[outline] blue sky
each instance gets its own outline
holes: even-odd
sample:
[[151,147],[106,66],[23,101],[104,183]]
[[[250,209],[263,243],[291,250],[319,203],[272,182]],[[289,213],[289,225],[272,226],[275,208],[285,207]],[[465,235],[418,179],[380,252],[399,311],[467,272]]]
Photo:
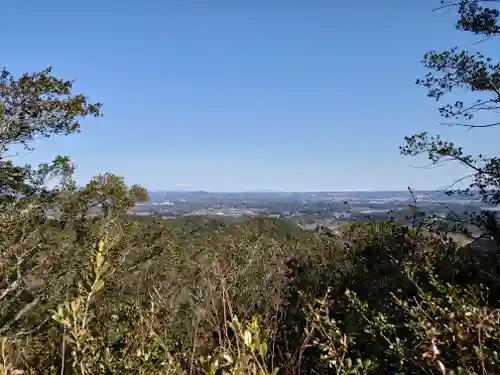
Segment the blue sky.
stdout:
[[76,79],[76,89],[103,103],[104,118],[84,122],[82,134],[40,142],[35,153],[18,157],[17,161],[35,163],[51,160],[57,154],[70,155],[78,166],[76,179],[81,184],[100,172],[113,172],[124,176],[129,183],[138,183],[152,190],[177,189],[176,184],[191,184],[193,189],[228,191],[269,189],[284,190],[399,190],[411,185],[418,190],[440,188],[464,172],[450,165],[439,169],[415,168],[424,164],[422,160],[400,156],[398,149],[404,136],[419,131],[438,132],[473,151],[496,152],[499,129],[470,131],[439,127],[437,106],[414,81],[425,72],[419,61],[428,49],[445,49],[455,45],[487,51],[494,48],[494,41],[474,45],[476,39],[454,30],[452,14],[433,13],[437,0],[375,2],[371,0],[353,2],[280,0],[231,1],[227,0],[143,1],[89,0],[83,2],[54,0],[47,1],[9,0],[3,3],[0,18],[2,36],[2,64],[16,74],[53,65],[55,74]]

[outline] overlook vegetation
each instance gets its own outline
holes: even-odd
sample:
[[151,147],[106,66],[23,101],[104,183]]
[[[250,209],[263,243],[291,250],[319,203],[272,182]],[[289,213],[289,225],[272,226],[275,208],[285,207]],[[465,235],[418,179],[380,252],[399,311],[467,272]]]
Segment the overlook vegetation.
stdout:
[[[278,219],[263,218],[231,223],[200,217],[163,221],[156,218],[133,219],[126,214],[129,208],[148,199],[146,190],[139,186],[128,186],[122,178],[111,174],[101,174],[79,189],[72,178],[74,167],[67,156],[39,166],[16,165],[10,155],[14,147],[33,148],[37,138],[59,136],[79,132],[81,118],[102,116],[101,105],[90,101],[85,95],[74,93],[72,81],[59,79],[49,69],[17,77],[4,70],[0,77],[0,314],[0,374],[334,374],[500,374],[500,245],[497,253],[477,254],[459,247],[444,234],[426,227],[424,222],[406,228],[393,221],[347,225],[339,235],[308,232]],[[447,93],[458,87],[481,93],[481,99],[470,105],[460,102],[442,105],[441,114],[447,118],[465,118],[468,127],[494,127],[498,123],[478,124],[470,122],[478,111],[494,111],[500,100],[499,81],[500,65],[485,57],[456,50],[428,53],[423,61],[431,73],[418,83],[429,89],[429,96],[441,101]],[[500,199],[499,159],[468,155],[454,144],[423,133],[408,137],[401,151],[409,155],[425,153],[434,164],[450,160],[466,165],[472,170],[470,190],[449,192],[461,194],[480,193],[484,201],[496,205]],[[499,34],[498,10],[485,8],[496,1],[463,1],[441,4],[456,9],[458,16],[457,29],[489,37]],[[491,213],[472,214],[469,220],[458,219],[455,225],[475,225],[499,244],[498,218]],[[86,211],[100,205],[103,215],[89,217]],[[47,218],[48,209],[60,212],[56,218]]]

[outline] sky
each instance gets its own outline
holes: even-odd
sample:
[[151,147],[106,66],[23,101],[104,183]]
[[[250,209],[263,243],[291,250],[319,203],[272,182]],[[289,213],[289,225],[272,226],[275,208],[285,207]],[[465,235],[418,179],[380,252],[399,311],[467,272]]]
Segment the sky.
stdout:
[[405,190],[409,186],[418,189],[437,189],[446,186],[465,172],[453,164],[433,169],[423,168],[425,160],[398,155],[404,136],[420,131],[442,134],[472,152],[495,153],[500,129],[469,130],[438,126],[438,106],[414,81],[427,72],[420,63],[425,51],[455,46],[484,51],[493,50],[499,39],[477,44],[478,38],[455,31],[452,13],[432,12],[439,0],[331,1],[268,0],[236,1],[223,0],[61,1],[4,0],[0,17],[0,30],[3,36],[0,63],[16,74],[36,71],[51,65],[55,75],[76,80],[74,89],[103,104],[104,118],[84,121],[81,134],[38,142],[34,153],[18,155],[16,161],[22,163],[48,162],[60,154],[70,156],[78,167],[74,178],[82,185],[98,173],[111,172],[124,176],[128,183],[138,183],[151,190],[188,189],[218,191],[282,190],[289,191]]

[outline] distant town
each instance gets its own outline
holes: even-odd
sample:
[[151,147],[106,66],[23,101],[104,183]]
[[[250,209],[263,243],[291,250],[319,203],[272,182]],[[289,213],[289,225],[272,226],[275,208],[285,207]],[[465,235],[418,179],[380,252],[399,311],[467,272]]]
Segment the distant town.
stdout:
[[347,221],[385,220],[391,218],[403,221],[413,220],[425,217],[445,218],[449,216],[496,209],[492,207],[487,207],[475,197],[449,196],[441,192],[393,192],[387,191],[365,192],[271,192],[231,193],[220,193],[197,191],[172,191],[168,192],[150,192],[150,201],[138,205],[130,211],[130,215],[143,216],[155,216],[165,219],[172,219],[184,216],[212,216],[234,220],[259,216],[274,217],[291,221],[305,229],[316,230],[334,230]]

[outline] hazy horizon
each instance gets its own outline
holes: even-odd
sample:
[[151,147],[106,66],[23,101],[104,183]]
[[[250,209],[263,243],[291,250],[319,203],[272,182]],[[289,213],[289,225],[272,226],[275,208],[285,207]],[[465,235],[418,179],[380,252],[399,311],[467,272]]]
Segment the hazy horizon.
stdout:
[[[311,194],[318,193],[405,193],[410,194],[409,189],[403,190],[335,190],[277,190],[273,189],[241,190],[221,191],[215,190],[193,189],[177,189],[153,190],[149,189],[148,191],[151,193],[179,193],[183,192],[194,193],[199,193],[203,192],[210,193],[229,193],[227,194],[236,193],[313,193]],[[414,193],[443,193],[444,195],[444,190],[413,190]]]

